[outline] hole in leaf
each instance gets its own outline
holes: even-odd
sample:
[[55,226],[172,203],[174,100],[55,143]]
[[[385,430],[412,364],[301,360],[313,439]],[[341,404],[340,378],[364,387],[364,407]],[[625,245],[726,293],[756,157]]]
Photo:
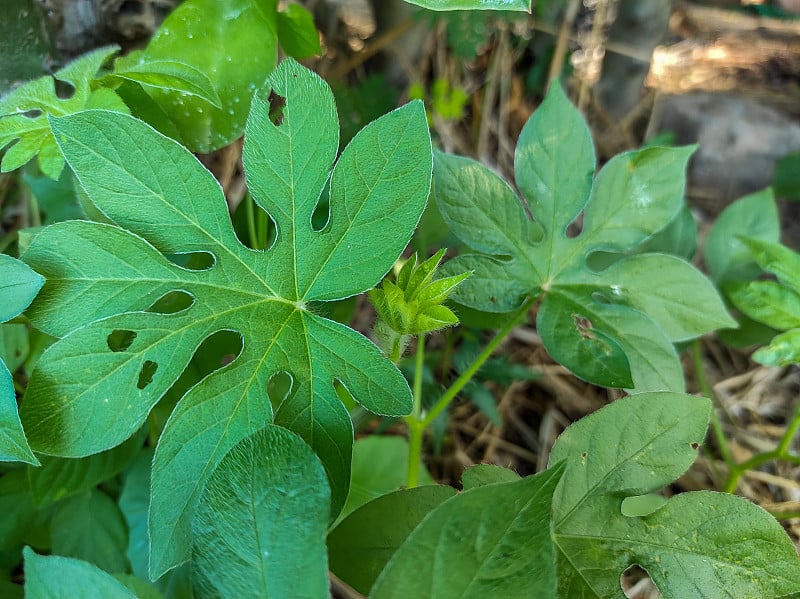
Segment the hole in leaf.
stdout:
[[168,315],[177,313],[187,309],[194,303],[194,297],[187,292],[180,290],[173,290],[165,294],[153,303],[146,311],[148,312]]
[[159,365],[152,361],[148,360],[143,364],[138,377],[137,388],[142,390],[152,383],[155,374]]
[[699,449],[700,445],[698,442],[692,442],[691,444],[690,442],[690,447],[695,451]]
[[41,116],[43,113],[41,110],[37,109],[32,109],[21,113],[24,117],[32,119],[35,119]]
[[210,269],[216,262],[215,256],[209,252],[204,252],[193,252],[169,254],[165,254],[165,258],[174,264],[187,270],[196,271],[202,271]]
[[641,566],[634,564],[627,568],[622,574],[620,578],[620,585],[627,598],[632,599],[639,599],[647,597],[659,596],[657,587],[653,582],[648,573]]
[[267,212],[262,209],[253,199],[251,195],[247,194],[237,207],[232,218],[235,233],[242,244],[250,249],[263,250],[271,248],[277,237],[277,227],[274,221]]
[[65,100],[71,99],[74,95],[76,91],[75,86],[70,83],[66,81],[56,79],[54,80],[55,88],[55,92],[58,98]]
[[115,330],[107,336],[107,345],[112,352],[122,352],[127,351],[138,334],[136,332],[128,330]]
[[274,410],[277,410],[281,403],[290,396],[293,384],[293,379],[291,375],[285,371],[274,373],[267,384],[267,392]]
[[270,106],[268,115],[270,120],[274,125],[279,126],[283,124],[284,118],[284,109],[286,105],[286,98],[277,94],[273,89],[270,94],[267,100]]
[[573,221],[568,225],[565,233],[568,238],[573,239],[579,237],[583,229],[583,214],[581,214]]
[[320,232],[326,228],[330,220],[330,180],[328,180],[318,200],[311,217],[311,227],[316,232]]

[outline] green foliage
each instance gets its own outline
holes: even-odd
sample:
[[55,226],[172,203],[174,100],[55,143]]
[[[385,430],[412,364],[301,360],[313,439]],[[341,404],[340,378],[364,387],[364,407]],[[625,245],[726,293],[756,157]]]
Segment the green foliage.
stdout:
[[[425,203],[430,183],[430,142],[421,105],[416,102],[387,115],[364,129],[343,152],[332,174],[329,223],[319,232],[308,223],[337,152],[336,114],[331,94],[324,82],[289,59],[269,80],[273,93],[285,98],[276,124],[270,120],[270,103],[257,98],[248,125],[244,155],[250,191],[282,231],[268,252],[248,251],[235,238],[218,185],[187,151],[131,117],[113,112],[89,112],[53,121],[59,145],[89,198],[117,225],[72,221],[45,228],[33,241],[24,258],[50,280],[29,314],[38,327],[62,337],[42,358],[29,384],[21,415],[36,451],[75,458],[116,446],[136,430],[184,369],[198,344],[218,330],[235,330],[245,339],[236,360],[194,386],[181,401],[164,430],[154,460],[151,523],[151,574],[158,575],[188,558],[191,516],[208,473],[230,447],[274,418],[263,396],[270,377],[286,371],[293,379],[291,391],[285,398],[275,398],[274,422],[296,431],[318,452],[328,472],[333,496],[332,512],[337,514],[347,493],[352,427],[332,385],[338,379],[364,406],[380,414],[403,414],[411,410],[409,387],[394,366],[373,345],[352,330],[313,314],[309,302],[341,299],[369,289],[385,274],[407,243]],[[171,263],[163,254],[203,252],[213,255],[213,267],[191,271]],[[158,299],[175,290],[191,296],[192,305],[171,315],[150,309]],[[70,366],[77,358],[82,365],[78,371]]]
[[531,0],[405,0],[410,3],[431,10],[439,11],[462,10],[510,10],[531,12]]
[[403,353],[408,342],[412,336],[433,332],[458,323],[456,315],[447,307],[442,304],[461,283],[469,276],[469,272],[447,277],[433,279],[445,252],[443,248],[430,258],[420,263],[416,253],[400,267],[395,283],[385,278],[380,287],[369,291],[369,297],[378,315],[376,326],[376,332],[384,349],[393,361],[397,362]]
[[[0,461],[20,461],[38,465],[40,464],[32,452],[25,437],[18,413],[15,391],[11,374],[4,361],[0,358]],[[29,305],[44,282],[43,278],[23,263],[4,254],[0,254],[0,271],[3,275],[0,279],[0,322],[4,322],[17,316]]]
[[785,156],[776,164],[775,171],[773,178],[773,186],[777,196],[783,198],[794,201],[800,200],[800,152],[795,152]]
[[268,424],[266,428],[242,440],[227,453],[205,485],[193,524],[193,541],[192,560],[196,593],[201,597],[324,597],[328,586],[325,543],[330,505],[330,493],[322,465],[302,439],[282,428]]
[[[114,91],[106,88],[92,89],[90,83],[105,62],[117,51],[117,47],[104,47],[82,56],[50,76],[45,76],[20,86],[0,99],[0,149],[16,141],[14,145],[5,152],[0,168],[4,172],[15,170],[37,155],[40,169],[49,178],[58,179],[64,165],[64,159],[56,144],[48,120],[48,115],[57,116],[72,114],[88,108],[98,108],[123,112],[128,112],[127,106]],[[69,97],[63,99],[57,95],[55,84],[56,80],[71,85],[74,89]]]
[[626,498],[649,494],[672,482],[690,466],[705,435],[711,404],[704,398],[668,393],[644,393],[621,399],[572,425],[559,437],[551,453],[550,464],[566,464],[566,471],[553,499],[553,537],[558,553],[558,597],[624,597],[619,585],[620,575],[634,563],[644,567],[664,597],[776,596],[800,590],[800,566],[794,546],[771,515],[745,500],[731,495],[704,491],[684,493],[663,502],[647,500],[649,509],[625,509]]
[[734,306],[747,316],[770,327],[784,332],[774,337],[767,347],[760,348],[753,355],[753,359],[768,366],[783,366],[800,362],[800,254],[782,245],[754,238],[745,238],[741,240],[749,249],[758,266],[765,271],[776,275],[777,281],[756,281],[731,283],[728,287],[729,296]]
[[543,473],[513,482],[493,484],[468,490],[442,503],[415,529],[393,556],[373,587],[370,596],[376,599],[407,596],[453,598],[554,596],[556,573],[553,542],[550,533],[550,507],[556,487],[562,474],[562,468],[554,467]]
[[25,596],[29,599],[61,599],[67,597],[80,597],[84,599],[138,599],[135,594],[109,574],[84,561],[65,557],[53,556],[39,556],[27,547],[24,552],[25,562]]
[[[435,196],[442,215],[454,234],[476,252],[459,256],[443,267],[446,273],[475,271],[455,292],[454,299],[470,308],[490,312],[508,312],[518,307],[526,297],[541,299],[536,326],[549,353],[580,377],[603,386],[655,390],[683,391],[683,371],[672,344],[733,323],[711,283],[695,268],[677,257],[654,253],[625,255],[606,269],[594,272],[586,263],[592,252],[628,252],[665,227],[682,208],[686,163],[693,148],[650,148],[616,156],[593,178],[595,159],[589,128],[556,84],[522,131],[515,155],[516,181],[536,220],[531,221],[511,188],[495,174],[472,160],[438,153],[435,160]],[[583,223],[580,235],[570,235],[568,229],[582,213]]]

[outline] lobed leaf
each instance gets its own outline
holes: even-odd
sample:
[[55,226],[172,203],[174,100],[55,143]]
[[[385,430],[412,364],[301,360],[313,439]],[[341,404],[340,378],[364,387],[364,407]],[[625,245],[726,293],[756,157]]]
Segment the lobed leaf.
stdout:
[[[128,113],[128,108],[118,95],[110,89],[103,88],[92,90],[90,84],[103,64],[119,50],[114,45],[95,50],[77,59],[58,71],[52,76],[44,76],[20,86],[0,99],[0,149],[17,140],[6,152],[0,165],[2,173],[17,169],[37,155],[40,170],[49,178],[58,179],[63,169],[64,159],[56,143],[48,119],[48,115],[57,116],[72,114],[88,108],[100,108]],[[69,98],[62,98],[57,95],[54,80],[70,84],[74,90]]]
[[321,597],[327,594],[328,586],[325,539],[329,517],[330,493],[321,463],[303,440],[284,428],[269,426],[239,442],[226,454],[206,483],[194,520],[192,560],[194,585],[199,597]]
[[620,587],[620,575],[635,563],[646,570],[664,597],[775,596],[800,589],[800,565],[794,547],[779,524],[765,511],[743,499],[725,494],[706,492],[684,493],[665,501],[630,502],[630,498],[649,494],[672,482],[691,465],[705,433],[711,407],[707,399],[673,393],[644,393],[623,398],[572,425],[559,437],[550,456],[551,463],[568,465],[553,499],[553,536],[556,549],[559,575],[558,594],[567,597],[625,597]]
[[[717,328],[734,325],[713,285],[698,271],[680,258],[658,254],[617,255],[595,271],[592,255],[637,251],[637,247],[669,224],[682,209],[686,164],[694,148],[648,148],[619,155],[609,161],[594,179],[595,157],[588,127],[556,83],[521,132],[515,156],[515,177],[534,219],[529,219],[522,203],[507,184],[483,166],[470,160],[442,154],[436,155],[434,192],[440,212],[455,236],[478,253],[465,253],[446,264],[442,271],[448,274],[471,270],[474,274],[456,289],[452,298],[470,309],[499,313],[515,310],[527,297],[542,298],[536,324],[548,353],[580,377],[604,386],[634,388],[638,391],[683,390],[683,372],[671,342],[694,338]],[[574,235],[581,213],[584,219],[579,232]]]
[[[370,124],[348,145],[330,174],[337,148],[336,115],[331,92],[319,78],[289,59],[269,79],[273,94],[283,98],[280,124],[270,121],[268,101],[254,100],[243,156],[251,193],[277,224],[277,240],[266,252],[247,249],[235,237],[219,185],[188,151],[130,116],[92,110],[52,122],[61,148],[84,191],[114,225],[75,221],[49,226],[34,238],[23,259],[49,279],[29,313],[37,327],[63,337],[44,353],[31,380],[20,412],[37,452],[79,457],[113,447],[137,430],[159,399],[171,388],[203,341],[218,331],[235,331],[243,337],[240,352],[186,393],[167,422],[154,457],[150,519],[152,577],[156,577],[189,557],[191,520],[205,479],[231,447],[272,420],[272,406],[265,390],[273,375],[290,374],[292,385],[285,399],[278,398],[274,421],[299,433],[321,457],[332,486],[332,513],[339,513],[347,493],[353,425],[333,386],[337,380],[360,402],[375,413],[401,415],[411,410],[411,393],[404,378],[373,344],[355,331],[311,312],[312,302],[344,298],[371,288],[386,273],[405,247],[424,207],[432,177],[430,139],[421,102],[407,105]],[[331,184],[329,221],[321,231],[312,228],[311,215],[330,175]],[[186,252],[210,254],[213,264],[204,270],[189,270],[167,259]],[[158,299],[175,292],[185,295],[187,306],[174,313],[159,313]]]

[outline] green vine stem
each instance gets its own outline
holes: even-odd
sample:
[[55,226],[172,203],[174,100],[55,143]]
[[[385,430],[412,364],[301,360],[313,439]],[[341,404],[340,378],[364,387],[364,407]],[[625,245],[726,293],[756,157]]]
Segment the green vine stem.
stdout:
[[445,410],[494,352],[507,335],[518,325],[520,317],[526,314],[537,298],[528,298],[518,309],[513,312],[507,321],[470,365],[451,385],[442,395],[427,414],[423,413],[421,391],[424,354],[420,358],[420,351],[424,351],[422,337],[419,341],[417,352],[417,365],[414,382],[414,411],[406,419],[409,431],[409,458],[407,484],[408,488],[418,486],[422,447],[422,440],[425,429]]

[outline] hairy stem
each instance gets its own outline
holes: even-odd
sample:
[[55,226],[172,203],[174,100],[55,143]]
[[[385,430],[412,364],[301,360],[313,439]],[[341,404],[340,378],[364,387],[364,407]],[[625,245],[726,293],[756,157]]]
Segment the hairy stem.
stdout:
[[421,334],[418,338],[416,354],[413,388],[413,410],[411,415],[406,418],[409,429],[409,449],[407,479],[407,488],[413,488],[418,486],[422,449],[422,441],[425,425],[422,419],[422,389],[424,366],[424,349],[425,335]]

